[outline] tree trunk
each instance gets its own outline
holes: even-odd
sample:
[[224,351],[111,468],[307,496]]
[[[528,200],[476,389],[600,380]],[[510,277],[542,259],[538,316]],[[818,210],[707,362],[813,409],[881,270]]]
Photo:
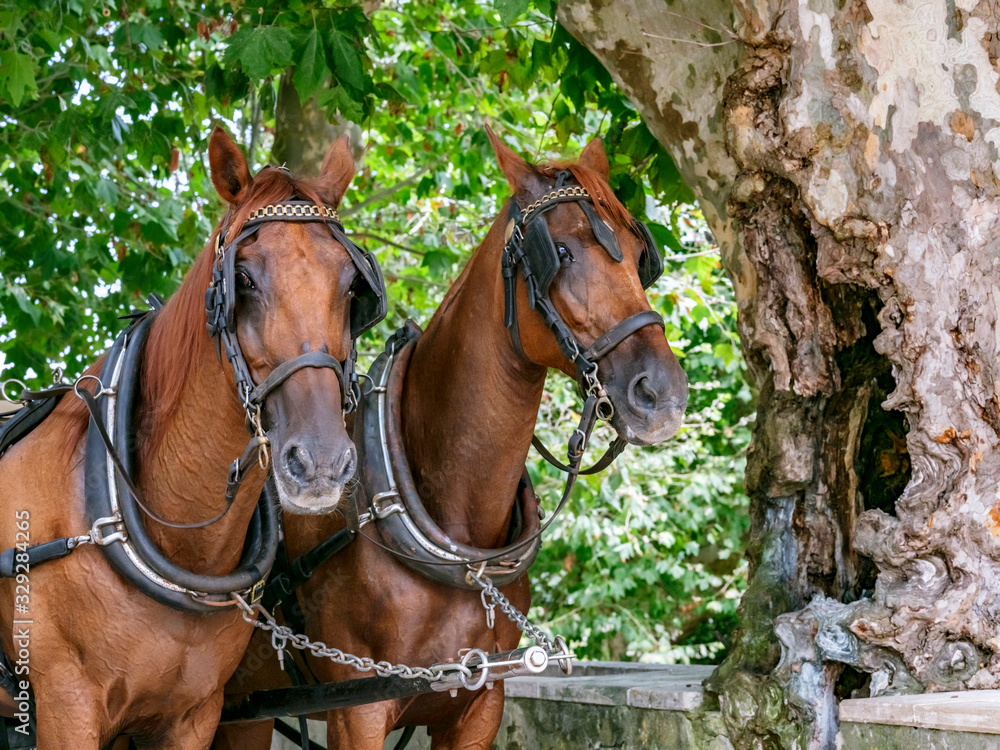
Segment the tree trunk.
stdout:
[[356,165],[360,169],[364,151],[361,129],[357,124],[338,117],[334,122],[330,122],[327,113],[318,109],[315,97],[302,104],[292,81],[292,70],[281,75],[275,113],[275,135],[271,159],[273,163],[284,166],[296,174],[306,176],[317,175],[327,150],[334,141],[344,133],[348,133]]
[[995,603],[1000,597],[1000,449],[1000,367],[997,356],[998,229],[1000,7],[988,0],[677,0],[667,6],[659,0],[561,0],[560,21],[601,60],[630,97],[702,202],[735,288],[744,353],[761,399],[749,455],[746,487],[751,499],[750,581],[733,650],[709,683],[720,697],[734,745],[743,748],[834,747],[837,696],[1000,686],[1000,643]]

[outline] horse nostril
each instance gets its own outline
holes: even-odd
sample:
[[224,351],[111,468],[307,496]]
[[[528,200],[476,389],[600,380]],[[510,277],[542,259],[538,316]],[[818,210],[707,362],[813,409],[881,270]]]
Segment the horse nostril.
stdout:
[[305,448],[293,445],[285,451],[283,461],[285,467],[289,475],[301,485],[305,485],[315,473],[315,468],[314,463],[309,453]]
[[347,483],[351,479],[355,472],[355,450],[352,445],[344,453],[338,466],[333,466],[330,476],[335,485],[341,486]]
[[652,386],[648,377],[644,373],[632,381],[628,390],[627,396],[630,407],[637,413],[641,414],[653,411],[656,407],[658,398],[657,393]]

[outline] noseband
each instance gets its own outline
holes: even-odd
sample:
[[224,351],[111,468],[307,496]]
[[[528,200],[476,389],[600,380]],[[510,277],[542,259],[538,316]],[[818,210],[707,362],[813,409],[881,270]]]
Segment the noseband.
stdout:
[[[585,188],[578,185],[562,186],[573,174],[565,170],[558,173],[555,190],[544,195],[522,211],[515,201],[511,202],[502,261],[505,295],[505,323],[517,352],[526,359],[519,335],[516,307],[516,290],[517,268],[521,269],[527,288],[529,305],[540,312],[547,327],[552,331],[563,354],[575,365],[577,383],[586,399],[595,399],[595,415],[606,420],[613,416],[613,407],[598,377],[598,361],[631,335],[648,325],[665,326],[661,315],[653,310],[641,311],[630,316],[601,336],[588,349],[582,346],[556,310],[549,293],[550,286],[560,267],[561,261],[543,215],[561,203],[576,202],[582,209],[598,242],[615,262],[622,262],[623,256],[613,229],[599,218],[593,206],[593,200]],[[643,223],[635,222],[633,229],[645,245],[639,261],[640,282],[645,290],[663,273],[663,261],[648,229]]]

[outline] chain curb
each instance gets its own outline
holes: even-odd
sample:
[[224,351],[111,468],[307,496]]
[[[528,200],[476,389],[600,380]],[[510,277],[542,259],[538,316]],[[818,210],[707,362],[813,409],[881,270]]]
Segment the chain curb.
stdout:
[[[440,664],[429,667],[412,667],[350,654],[321,642],[313,641],[303,634],[297,634],[289,627],[278,623],[260,603],[249,604],[239,594],[233,593],[233,599],[241,611],[243,619],[258,629],[271,634],[271,645],[277,653],[283,670],[284,650],[290,645],[299,650],[363,672],[374,672],[380,677],[397,676],[406,679],[422,678],[430,682],[438,682],[457,674],[462,685],[472,689],[468,680],[474,676],[468,665],[473,654],[483,654],[479,649],[461,649],[466,653],[461,662]],[[471,570],[470,576],[490,598],[492,603],[488,605],[483,596],[483,605],[487,612],[488,621],[492,621],[492,610],[496,606],[551,659],[557,661],[565,674],[571,674],[573,656],[562,636],[552,637],[530,622],[499,590],[488,577],[481,577]],[[488,660],[484,657],[477,666],[481,677],[474,685],[485,682],[489,671]]]

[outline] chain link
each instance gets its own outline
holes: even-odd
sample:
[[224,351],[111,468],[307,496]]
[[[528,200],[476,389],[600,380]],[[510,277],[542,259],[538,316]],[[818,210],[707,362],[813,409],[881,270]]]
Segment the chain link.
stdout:
[[522,214],[521,223],[526,223],[529,215],[547,203],[554,200],[569,197],[590,198],[589,193],[582,186],[572,186],[558,189],[543,196],[527,207]]
[[[407,679],[423,678],[430,682],[436,682],[456,673],[467,679],[474,675],[465,662],[440,664],[429,667],[413,667],[357,656],[317,641],[313,641],[303,634],[297,634],[290,628],[277,622],[265,608],[258,603],[250,606],[238,593],[233,596],[242,613],[243,619],[255,627],[270,634],[272,645],[282,661],[285,648],[290,645],[299,650],[363,672],[373,672],[382,677],[397,676]],[[482,604],[487,612],[488,620],[492,620],[493,608],[498,607],[514,623],[519,630],[527,635],[551,657],[555,657],[557,661],[569,664],[572,656],[562,636],[554,638],[536,626],[505,597],[488,577],[481,577],[471,570],[468,576],[482,588]],[[490,597],[491,603],[487,603],[486,596]]]
[[362,657],[347,653],[323,643],[311,640],[303,634],[296,634],[289,628],[276,622],[267,610],[258,604],[251,606],[237,594],[233,594],[235,599],[242,612],[243,619],[261,630],[271,634],[272,645],[280,655],[287,645],[309,653],[318,658],[325,658],[342,665],[348,666],[363,672],[373,672],[382,677],[397,676],[407,679],[423,678],[430,682],[437,682],[457,672],[468,678],[473,676],[472,670],[463,664],[457,663],[440,664],[428,668],[414,667],[382,661],[376,661],[369,657]]
[[311,205],[307,206],[301,205],[272,204],[256,210],[248,216],[247,223],[262,218],[285,217],[283,216],[296,217],[315,216],[340,221],[339,216],[334,208]]
[[565,645],[557,642],[562,639],[554,638],[530,622],[527,617],[516,608],[499,590],[489,577],[480,577],[474,572],[470,571],[469,577],[479,585],[492,601],[492,606],[488,606],[484,599],[483,604],[489,613],[493,607],[498,607],[521,631],[527,635],[550,656],[565,651]]

